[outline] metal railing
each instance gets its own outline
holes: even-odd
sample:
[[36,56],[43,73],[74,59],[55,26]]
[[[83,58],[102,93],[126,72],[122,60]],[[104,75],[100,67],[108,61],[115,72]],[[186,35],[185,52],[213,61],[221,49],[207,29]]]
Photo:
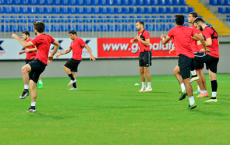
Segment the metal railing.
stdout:
[[[115,18],[117,17],[109,18],[0,18],[0,38],[10,38],[11,34],[14,33],[18,34],[20,36],[22,31],[27,30],[31,32],[31,38],[35,37],[33,30],[33,21],[41,21],[45,23],[45,33],[51,35],[56,38],[64,37],[68,37],[68,31],[73,30],[77,31],[79,37],[89,37],[87,38],[93,37],[133,37],[137,35],[136,24],[137,21],[144,21],[145,25],[145,29],[149,31],[151,37],[159,37],[162,33],[166,34],[171,28],[175,26],[174,18],[144,18],[140,16],[137,18]],[[230,26],[230,22],[227,18],[217,19],[209,18],[211,19],[204,19],[213,26],[217,31],[221,35],[228,37],[230,37],[230,33],[229,30]],[[220,25],[219,19],[224,23],[226,27]],[[186,18],[185,20],[185,26],[189,26]]]

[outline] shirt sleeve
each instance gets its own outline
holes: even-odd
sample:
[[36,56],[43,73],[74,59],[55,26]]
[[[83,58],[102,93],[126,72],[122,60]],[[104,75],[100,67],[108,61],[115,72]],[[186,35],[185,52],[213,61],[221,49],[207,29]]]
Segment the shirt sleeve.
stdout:
[[207,38],[211,38],[211,34],[210,31],[212,30],[208,29],[207,30],[203,30],[203,34],[207,40]]
[[169,29],[168,35],[171,39],[173,36],[173,29],[171,29],[170,31]]
[[145,39],[149,39],[150,37],[150,35],[148,31],[145,31],[143,35]]
[[80,39],[80,43],[81,47],[83,47],[87,44],[81,39]]
[[69,48],[72,49],[72,43],[73,43],[72,41]]
[[36,37],[32,40],[30,41],[36,46],[38,43],[39,39],[40,38]]

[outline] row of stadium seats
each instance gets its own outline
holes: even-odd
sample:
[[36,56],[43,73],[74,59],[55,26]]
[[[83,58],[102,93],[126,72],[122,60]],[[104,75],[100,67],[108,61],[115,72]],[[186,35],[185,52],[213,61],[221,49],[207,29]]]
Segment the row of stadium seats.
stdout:
[[225,14],[230,14],[230,7],[225,7],[227,8],[222,7],[218,7],[218,13]]
[[29,1],[25,0],[0,0],[0,5],[95,5],[135,5],[174,5],[186,5],[186,0],[59,0],[27,0]]
[[230,15],[227,15],[226,17],[227,19],[225,20],[230,22]]
[[35,13],[40,14],[139,14],[161,13],[186,13],[193,12],[195,8],[189,7],[143,7],[128,7],[130,8],[124,7],[106,7],[108,8],[102,7],[98,7],[100,8],[94,7],[91,8],[87,7],[75,7],[77,8],[71,7],[59,7],[61,8],[55,7],[35,7],[37,8],[31,7],[6,7],[2,7],[2,11],[0,6],[0,13],[4,13],[6,14],[11,13],[18,14],[16,13],[29,14]]
[[[82,32],[100,31],[136,31],[136,27],[134,24],[128,25],[127,24],[123,25],[119,24],[113,25],[109,24],[105,25],[106,24],[103,24],[99,25],[46,25],[45,27],[45,31],[48,32],[48,31],[55,32],[66,31],[75,30],[79,32],[84,31]],[[0,31],[3,32],[21,32],[27,30],[31,32],[33,31],[33,25],[28,25],[28,30],[26,25],[1,25],[1,27]],[[174,25],[176,24],[146,24],[145,27],[146,30],[151,31],[167,31],[176,26]],[[189,24],[187,24],[185,25],[189,27]]]
[[209,0],[209,4],[214,6],[217,5],[230,5],[230,0]]

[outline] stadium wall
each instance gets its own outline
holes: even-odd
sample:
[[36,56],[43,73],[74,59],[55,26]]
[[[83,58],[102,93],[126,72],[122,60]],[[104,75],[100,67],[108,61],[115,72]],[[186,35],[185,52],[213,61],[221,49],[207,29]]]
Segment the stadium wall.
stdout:
[[[139,75],[138,64],[139,63],[138,58],[114,58],[110,59],[98,59],[94,62],[87,59],[82,60],[81,64],[79,66],[78,70],[77,77],[102,76],[122,76],[135,75]],[[177,63],[177,58],[152,58],[152,66],[150,67],[150,71],[151,75],[169,75],[173,74],[173,70]],[[0,60],[0,78],[21,78],[21,67],[26,63],[22,60]],[[230,49],[229,48],[230,43],[224,42],[220,42],[220,59],[218,67],[218,73],[230,73],[229,60]],[[46,68],[45,72],[43,72],[42,77],[66,77],[65,71],[63,70],[63,66],[67,60],[63,59],[61,60],[55,60],[50,64]],[[207,69],[203,72],[207,73]]]

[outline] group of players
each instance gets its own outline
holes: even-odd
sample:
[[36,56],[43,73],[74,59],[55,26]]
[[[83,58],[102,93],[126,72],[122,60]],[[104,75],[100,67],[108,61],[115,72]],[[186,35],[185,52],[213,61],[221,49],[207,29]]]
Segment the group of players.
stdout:
[[[197,107],[193,95],[193,90],[190,82],[196,81],[200,90],[200,94],[196,97],[208,97],[209,95],[206,88],[206,82],[205,77],[202,71],[205,63],[208,70],[212,88],[212,97],[204,102],[217,102],[216,96],[217,94],[217,82],[216,80],[217,66],[219,59],[219,48],[218,34],[213,28],[206,25],[203,19],[198,17],[197,13],[191,12],[189,15],[188,20],[190,27],[184,26],[184,15],[175,15],[175,22],[176,26],[169,31],[167,36],[162,34],[161,38],[164,45],[171,39],[173,39],[175,48],[168,53],[176,49],[176,53],[179,57],[178,64],[174,69],[174,73],[181,87],[182,94],[179,100],[184,100],[188,94],[189,100],[189,104],[188,109],[193,109]],[[27,112],[36,112],[36,107],[35,109],[37,95],[36,86],[41,74],[45,69],[47,65],[47,62],[52,63],[53,58],[60,46],[60,44],[50,36],[44,33],[44,23],[37,20],[34,24],[34,32],[37,37],[33,40],[29,38],[29,32],[27,31],[22,32],[22,36],[25,41],[21,40],[16,34],[12,34],[12,37],[16,39],[19,43],[25,47],[25,50],[18,54],[27,53],[26,61],[26,65],[22,67],[22,71],[24,86],[24,90],[22,94],[19,98],[24,99],[29,96],[29,92],[28,88],[30,88],[31,94],[31,106]],[[131,43],[138,42],[140,50],[139,61],[139,71],[142,84],[142,89],[138,92],[145,92],[152,91],[151,84],[151,76],[149,70],[149,66],[151,66],[151,60],[152,54],[150,48],[150,36],[148,31],[144,29],[144,22],[140,21],[135,24],[138,31],[137,37],[136,37],[130,41]],[[82,59],[82,50],[85,46],[90,55],[90,60],[96,61],[94,56],[93,56],[89,47],[82,39],[78,37],[75,31],[71,30],[69,33],[69,37],[73,40],[69,48],[65,51],[56,55],[57,59],[61,55],[67,54],[72,50],[73,54],[72,58],[63,66],[64,69],[71,80],[68,86],[73,85],[73,87],[69,90],[77,90],[76,83],[77,82],[75,73],[77,70],[78,66]],[[55,46],[49,57],[48,55],[51,43]],[[145,79],[146,75],[148,85],[146,88]],[[192,73],[192,77],[190,79],[190,72]]]

